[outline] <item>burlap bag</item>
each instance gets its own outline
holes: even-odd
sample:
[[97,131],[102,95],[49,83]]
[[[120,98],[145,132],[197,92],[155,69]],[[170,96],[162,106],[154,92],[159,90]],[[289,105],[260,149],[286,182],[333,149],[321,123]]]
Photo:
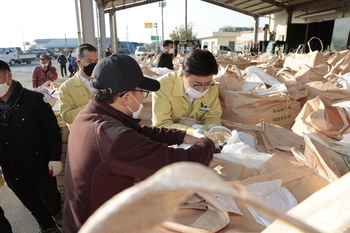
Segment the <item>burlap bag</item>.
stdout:
[[[322,151],[317,150],[311,141],[307,139],[307,146],[303,155],[299,149],[292,148],[293,154],[297,154],[298,160],[302,163],[296,163],[286,160],[285,157],[281,157],[276,154],[258,169],[251,168],[247,168],[242,165],[230,162],[214,159],[211,165],[215,164],[219,164],[223,165],[215,168],[217,172],[224,177],[230,176],[234,172],[238,181],[228,183],[233,185],[237,183],[245,185],[261,182],[270,181],[278,179],[282,179],[282,186],[288,189],[293,195],[299,203],[305,200],[311,195],[332,182],[338,180],[338,175],[336,175],[337,169],[325,154],[321,154]],[[237,201],[237,205],[242,212],[243,216],[231,213],[229,214],[230,218],[230,224],[219,232],[260,232],[265,228],[256,222],[244,203]],[[277,230],[274,232],[282,232]]]
[[307,101],[299,115],[297,117],[295,123],[292,128],[292,131],[300,135],[304,133],[314,141],[326,148],[331,149],[333,153],[331,151],[327,152],[328,155],[337,167],[342,175],[350,170],[350,152],[347,146],[338,143],[342,138],[342,134],[350,134],[348,115],[344,109],[340,107],[333,107],[323,98],[318,96],[314,99]]
[[225,67],[228,65],[234,65],[238,67],[239,69],[243,70],[252,64],[250,62],[250,57],[239,56],[235,53],[230,52],[226,54],[222,54],[216,57],[216,62],[217,60],[218,65]]
[[327,102],[332,103],[336,101],[348,99],[350,98],[350,92],[347,90],[343,89],[343,87],[338,81],[339,77],[335,77],[335,78],[329,80],[317,81],[310,82],[305,84],[308,90],[308,95],[302,100],[303,104],[307,101],[313,99],[318,96],[322,96]]
[[312,142],[310,138],[304,133],[305,146],[305,150],[303,155],[298,149],[293,148],[292,151],[295,157],[303,164],[308,166],[323,177],[331,182],[338,180],[341,175],[339,170],[328,155],[322,150],[321,146],[314,142]]
[[298,115],[301,109],[300,103],[289,98],[288,94],[282,93],[277,93],[266,95],[260,95],[250,92],[244,91],[219,90],[219,97],[222,108],[222,119],[225,119],[244,124],[258,124],[262,119],[267,123],[271,123],[290,129],[294,122],[295,117]]
[[[261,182],[270,181],[278,179],[282,179],[282,186],[290,191],[299,203],[303,201],[311,195],[330,183],[316,174],[315,174],[313,170],[306,166],[293,166],[283,169],[277,170],[269,174],[264,175],[260,175],[248,178],[247,179],[233,182],[229,182],[229,184],[234,186],[238,184],[243,185],[247,185],[256,183]],[[219,232],[222,233],[245,232],[261,232],[266,228],[259,224],[258,224],[250,213],[245,203],[238,200],[236,202],[239,208],[243,214],[243,216],[231,213],[229,215],[230,221],[229,225]],[[302,232],[310,232],[305,229],[303,229]],[[278,220],[278,215],[274,217]],[[274,231],[277,232],[282,232],[280,231]],[[318,232],[316,231],[310,231],[313,232]],[[289,225],[289,227],[294,227]]]
[[343,50],[341,51],[337,51],[329,57],[327,59],[328,64],[330,64],[330,65],[334,66],[342,59],[347,55],[348,55],[350,51],[348,50]]
[[349,52],[344,54],[346,55],[343,57],[334,64],[334,62],[332,63],[332,67],[328,74],[325,75],[325,77],[329,79],[339,76],[343,75],[350,72],[350,54]]
[[318,132],[323,134],[329,137],[337,140],[341,139],[341,135],[349,128],[349,116],[343,108],[339,107],[334,107],[329,104],[323,97],[319,96],[313,99],[306,102],[304,106],[299,115],[298,115],[292,128],[293,132],[302,135],[302,133],[314,132]]
[[[237,182],[232,184],[225,183],[222,179],[211,170],[204,166],[196,163],[184,162],[180,162],[164,167],[152,176],[130,188],[125,190],[112,198],[99,208],[86,222],[82,227],[79,232],[84,233],[92,232],[97,233],[101,232],[105,233],[114,232],[124,233],[137,232],[227,232],[225,227],[228,223],[227,215],[218,213],[219,218],[212,219],[208,218],[207,221],[200,221],[212,229],[205,229],[205,227],[193,227],[198,231],[187,231],[188,228],[183,224],[184,228],[175,223],[176,229],[172,228],[173,224],[167,224],[169,220],[179,212],[178,206],[182,203],[194,192],[215,192],[232,197],[238,203],[248,204],[254,208],[267,214],[273,217],[277,216],[295,227],[302,229],[314,230],[301,221],[296,221],[285,214],[277,208],[263,201],[258,197],[246,192],[240,183]],[[317,180],[309,185],[313,187],[317,186]],[[214,230],[213,226],[219,226]],[[294,173],[299,173],[294,169]]]
[[242,86],[244,82],[243,71],[237,68],[237,66],[230,64],[229,64],[225,67],[221,66],[220,65],[218,74],[214,76],[214,81],[218,84],[219,88],[219,89],[230,90],[242,90]]
[[[350,211],[348,207],[350,204],[350,200],[348,196],[350,192],[350,188],[349,184],[350,180],[350,174],[346,174],[345,176],[314,193],[301,203],[286,213],[289,214],[288,215],[305,222],[320,232],[350,232],[350,227],[349,223],[350,217]],[[293,228],[278,219],[264,230],[263,233],[273,233],[277,232],[292,233],[302,233],[303,231]]]
[[303,47],[305,46],[302,44],[300,44],[296,50],[295,53],[290,53],[286,55],[284,60],[283,67],[284,68],[288,68],[294,71],[298,71],[303,66],[303,62],[302,61],[305,55],[304,52]]
[[256,125],[242,124],[227,120],[222,119],[222,125],[232,130],[236,130],[239,132],[244,132],[249,134],[256,139],[255,148],[259,151],[265,153],[271,154],[278,153],[278,155],[282,156],[288,159],[292,158],[295,160],[291,150],[293,147],[297,148],[301,151],[303,151],[305,147],[304,141],[303,137],[296,134],[289,130],[274,124],[269,124],[262,121],[262,122]]

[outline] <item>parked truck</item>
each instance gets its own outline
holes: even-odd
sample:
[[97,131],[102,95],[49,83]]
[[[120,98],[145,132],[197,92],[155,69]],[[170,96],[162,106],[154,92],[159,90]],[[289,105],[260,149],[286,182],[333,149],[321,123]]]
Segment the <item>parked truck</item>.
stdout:
[[23,53],[23,52],[20,47],[8,47],[6,48],[0,48],[0,60],[2,60],[8,63],[12,66],[16,64],[26,63],[29,64],[36,58],[36,54],[27,53]]
[[148,54],[149,56],[150,57],[151,57],[156,53],[148,51],[147,50],[145,46],[137,46],[135,52],[135,54],[136,58],[141,59],[143,60],[145,56],[146,57]]

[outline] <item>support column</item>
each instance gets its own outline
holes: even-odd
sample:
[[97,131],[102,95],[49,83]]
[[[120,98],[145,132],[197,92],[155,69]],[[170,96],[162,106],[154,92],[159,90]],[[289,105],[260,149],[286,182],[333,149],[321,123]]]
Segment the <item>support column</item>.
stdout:
[[82,44],[81,26],[80,23],[80,13],[78,4],[78,0],[75,0],[75,4],[76,16],[77,27],[78,43],[78,47],[81,43]]
[[88,43],[94,46],[96,46],[95,30],[94,26],[94,22],[93,5],[92,0],[80,0],[81,16],[82,20],[83,36],[83,43]]
[[254,17],[255,22],[254,35],[254,43],[258,43],[258,38],[259,24],[259,17]]
[[105,57],[105,52],[107,47],[106,46],[106,32],[105,19],[104,10],[104,6],[98,6],[99,18],[100,29],[100,33],[101,39],[100,37],[101,51],[101,57]]
[[115,12],[110,12],[109,14],[110,26],[111,44],[112,53],[117,53],[118,50],[117,35],[116,19]]

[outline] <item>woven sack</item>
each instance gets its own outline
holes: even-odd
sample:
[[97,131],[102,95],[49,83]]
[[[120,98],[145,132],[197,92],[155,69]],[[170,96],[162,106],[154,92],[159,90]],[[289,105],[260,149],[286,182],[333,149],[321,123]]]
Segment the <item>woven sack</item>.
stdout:
[[229,64],[225,67],[221,66],[220,65],[218,74],[214,76],[214,80],[218,85],[219,89],[230,90],[242,90],[242,86],[244,82],[244,78],[241,70],[236,67],[238,66],[230,64]]
[[[291,210],[287,212],[288,215],[305,222],[320,232],[337,232],[341,233],[350,231],[350,227],[349,223],[350,217],[350,212],[349,208],[350,202],[349,196],[350,190],[349,181],[350,183],[350,174],[346,174],[338,180],[324,187],[310,196]],[[277,220],[266,228],[262,233],[273,233],[277,232],[292,233],[301,233],[304,232],[291,227],[280,220]]]
[[219,97],[223,113],[221,118],[244,124],[258,124],[263,120],[267,123],[271,123],[290,129],[294,122],[295,117],[299,114],[301,107],[299,102],[290,99],[286,93],[275,93],[267,95],[260,95],[250,92],[244,91],[219,90]]
[[350,72],[350,52],[346,53],[345,52],[345,56],[341,58],[341,59],[336,62],[336,64],[331,64],[333,65],[329,73],[324,76],[329,79],[346,74]]
[[283,68],[288,68],[294,71],[298,71],[303,66],[303,62],[302,61],[305,55],[304,50],[304,44],[300,44],[296,50],[295,53],[290,53],[285,56],[285,59],[283,64]]
[[310,82],[305,84],[308,90],[308,94],[306,98],[302,100],[304,103],[309,100],[313,99],[318,96],[322,96],[327,102],[332,103],[336,101],[344,100],[350,98],[350,94],[349,90],[344,89],[342,85],[341,85],[339,81],[339,77],[335,77],[335,78],[329,80],[317,81]]
[[[295,227],[312,232],[317,232],[301,221],[296,221],[285,214],[277,208],[265,202],[260,198],[246,192],[240,183],[229,184],[224,182],[221,178],[208,168],[198,163],[184,162],[180,162],[166,166],[147,179],[127,189],[113,197],[99,208],[84,224],[79,232],[82,233],[109,233],[116,232],[120,233],[141,232],[224,232],[228,223],[227,215],[223,214],[221,219],[222,225],[215,223],[221,226],[215,230],[209,230],[198,227],[197,231],[192,228],[187,231],[187,226],[180,227],[169,229],[173,224],[167,224],[172,217],[178,212],[178,206],[182,203],[195,192],[215,192],[232,197],[237,202],[248,204],[254,208],[267,214],[274,217],[277,216]],[[207,224],[211,222],[214,219],[207,219]],[[312,185],[314,188],[316,182]]]
[[350,152],[347,146],[339,144],[343,134],[349,134],[350,132],[348,115],[344,109],[340,107],[333,107],[323,98],[318,96],[314,99],[307,101],[300,113],[297,117],[295,123],[292,128],[292,131],[300,135],[304,133],[314,141],[321,145],[326,149],[330,149],[332,151],[327,152],[328,155],[336,165],[342,175],[350,170]]
[[305,147],[303,137],[295,133],[290,130],[284,128],[277,125],[265,123],[264,121],[256,125],[242,124],[227,120],[222,119],[222,125],[232,130],[236,130],[239,132],[244,132],[249,134],[255,138],[256,142],[254,146],[259,152],[271,154],[277,153],[277,154],[286,158],[295,158],[291,152],[291,148],[293,147],[297,148],[302,151]]
[[345,110],[340,107],[334,107],[329,104],[323,97],[319,96],[313,99],[306,102],[303,108],[298,116],[297,115],[296,122],[292,127],[292,131],[300,135],[304,132],[318,132],[323,134],[329,137],[337,140],[341,139],[341,135],[348,129],[350,124],[349,117]]

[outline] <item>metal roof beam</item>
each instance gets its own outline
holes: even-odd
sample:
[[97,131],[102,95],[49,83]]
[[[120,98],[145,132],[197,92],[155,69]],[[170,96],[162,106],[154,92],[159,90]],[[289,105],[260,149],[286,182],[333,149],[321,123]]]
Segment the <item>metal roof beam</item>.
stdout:
[[335,3],[339,4],[340,3],[349,3],[350,1],[350,0],[341,1],[329,0],[317,0],[319,1],[314,1],[302,4],[297,5],[292,7],[292,10],[295,11],[309,9],[311,8],[320,6]]
[[[161,1],[163,0],[144,0],[146,1],[142,1],[126,4],[115,5],[114,8],[105,9],[105,13],[109,13],[114,12],[116,11],[130,8],[147,4]],[[110,1],[108,2],[114,2],[112,1],[114,0]]]
[[210,3],[227,9],[233,10],[240,13],[248,15],[254,17],[259,17],[264,15],[259,15],[252,13],[251,12],[240,9],[226,4],[215,0],[202,0],[202,1]]
[[270,4],[286,10],[287,12],[292,11],[292,8],[291,7],[279,2],[277,2],[273,0],[260,0],[263,2],[268,3]]

